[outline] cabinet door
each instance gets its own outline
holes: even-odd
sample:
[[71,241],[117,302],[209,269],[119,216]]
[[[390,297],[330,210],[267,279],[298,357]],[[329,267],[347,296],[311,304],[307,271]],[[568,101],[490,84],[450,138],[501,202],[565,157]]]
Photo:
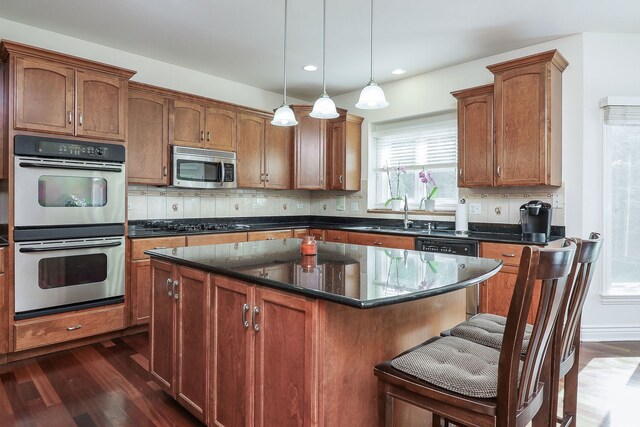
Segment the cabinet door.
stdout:
[[149,322],[151,302],[151,265],[150,260],[143,260],[141,261],[135,261],[131,262],[130,276],[131,292],[131,317],[130,321],[131,325],[145,324]]
[[341,190],[345,189],[345,176],[346,172],[345,151],[346,123],[344,118],[340,118],[333,121],[329,122],[329,126],[327,140],[327,188]]
[[348,232],[348,239],[349,243],[362,245],[382,247],[385,248],[392,248],[414,250],[415,248],[415,239],[411,237],[379,234],[375,233],[370,233]]
[[236,138],[236,129],[237,113],[226,110],[208,107],[206,110],[206,135],[205,148],[236,152],[237,143]]
[[296,114],[299,123],[295,128],[295,174],[295,189],[319,190],[325,188],[325,136],[326,132],[325,121],[313,118],[309,116],[310,108],[296,110]]
[[8,352],[8,325],[9,323],[7,317],[8,311],[5,307],[5,299],[7,295],[6,289],[5,278],[5,274],[0,274],[0,354],[4,354]]
[[53,63],[21,58],[16,58],[16,90],[15,95],[14,128],[20,129],[72,135],[74,131],[75,116],[74,97],[75,91],[74,87],[75,75],[74,69]]
[[211,398],[210,403],[210,425],[233,427],[243,427],[251,424],[252,405],[252,360],[254,340],[252,327],[250,323],[253,296],[251,287],[239,281],[220,276],[212,276],[211,308],[213,313],[211,319],[211,336],[212,354],[210,369]]
[[238,118],[237,133],[237,172],[238,186],[244,188],[261,188],[265,186],[265,172],[263,158],[265,139],[265,122],[263,118],[256,116],[244,114],[240,114]]
[[483,86],[485,93],[476,94],[458,98],[458,187],[473,187],[492,186],[494,173],[493,162],[493,126],[492,122],[493,112],[493,85]]
[[546,68],[544,64],[508,70],[495,76],[495,141],[496,185],[507,186],[543,185],[547,183],[546,153],[547,125],[546,100]]
[[293,133],[291,127],[274,126],[267,122],[265,133],[264,164],[266,175],[265,179],[266,183],[266,188],[279,189],[291,189],[291,168],[292,146],[292,137]]
[[205,108],[201,105],[194,103],[175,100],[172,108],[173,112],[172,118],[170,143],[181,146],[187,146],[200,148],[204,148],[205,130]]
[[345,231],[337,230],[325,230],[325,241],[329,242],[344,243],[348,243],[348,239],[349,233]]
[[[517,273],[518,269],[515,267],[505,266],[497,274],[481,284],[480,291],[480,311],[483,313],[489,313],[501,315],[507,317],[517,277]],[[535,321],[541,289],[541,283],[537,282],[532,299],[532,304],[526,321],[532,325]]]
[[304,298],[259,287],[256,290],[256,306],[260,311],[255,317],[256,321],[254,325],[255,335],[255,427],[280,426],[310,426],[315,418],[314,409],[318,391],[316,332],[314,323],[316,306]]
[[177,366],[176,398],[180,404],[186,408],[202,421],[206,423],[206,416],[208,397],[208,386],[207,369],[209,357],[209,291],[209,275],[205,272],[184,267],[178,267],[176,276],[179,284],[174,295],[177,305]]
[[154,260],[151,264],[151,315],[150,338],[151,342],[150,367],[150,372],[162,389],[174,396],[175,373],[174,366],[176,361],[175,324],[175,309],[176,305],[173,295],[168,293],[172,288],[173,280],[177,280],[173,275],[172,264]]
[[128,183],[159,185],[169,185],[169,138],[168,134],[169,108],[169,100],[159,95],[130,91],[128,98]]
[[77,120],[76,135],[97,138],[103,138],[124,141],[125,135],[127,96],[127,84],[126,80],[94,72],[80,70],[76,71],[77,98]]

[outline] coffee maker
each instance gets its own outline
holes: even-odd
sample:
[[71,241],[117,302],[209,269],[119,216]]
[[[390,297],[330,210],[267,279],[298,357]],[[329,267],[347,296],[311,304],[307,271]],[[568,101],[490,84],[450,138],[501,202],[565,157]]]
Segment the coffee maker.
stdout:
[[552,216],[552,205],[535,199],[524,204],[520,208],[520,221],[523,237],[535,241],[546,242],[550,235],[551,222]]

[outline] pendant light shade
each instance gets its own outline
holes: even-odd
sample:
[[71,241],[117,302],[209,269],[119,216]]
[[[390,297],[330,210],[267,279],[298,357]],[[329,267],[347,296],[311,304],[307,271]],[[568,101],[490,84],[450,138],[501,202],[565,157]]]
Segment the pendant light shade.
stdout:
[[373,63],[373,0],[371,0],[370,15],[370,54],[371,64],[370,69],[371,73],[370,80],[367,86],[362,90],[358,101],[356,107],[360,109],[381,109],[387,107],[389,104],[386,99],[382,88],[377,85],[374,80],[373,73],[374,68]]
[[325,47],[326,43],[326,0],[323,0],[323,91],[322,95],[318,98],[314,104],[312,112],[309,115],[314,118],[325,119],[337,118],[339,115],[337,112],[335,104],[331,99],[326,92],[325,68],[325,63],[326,51]]
[[284,35],[283,58],[283,104],[276,110],[271,124],[277,126],[294,126],[298,124],[295,118],[294,113],[288,105],[286,98],[286,52],[287,30],[287,0],[284,0]]

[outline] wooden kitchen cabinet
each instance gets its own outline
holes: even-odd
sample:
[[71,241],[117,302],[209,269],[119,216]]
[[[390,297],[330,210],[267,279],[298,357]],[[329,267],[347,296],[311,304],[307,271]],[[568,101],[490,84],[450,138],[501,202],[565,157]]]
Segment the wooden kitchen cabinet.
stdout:
[[5,270],[4,265],[5,255],[5,251],[4,247],[0,247],[0,354],[5,354],[9,351],[8,344],[8,340],[9,328],[8,309],[6,306],[6,300],[8,293],[6,289]]
[[200,246],[218,244],[245,242],[247,241],[247,232],[241,232],[239,233],[225,233],[211,234],[191,235],[186,237],[187,242],[187,246]]
[[266,231],[254,231],[248,233],[248,241],[273,240],[280,239],[293,238],[293,234],[292,230],[268,230]]
[[151,347],[150,370],[153,379],[162,389],[173,397],[183,406],[203,422],[207,421],[208,394],[208,379],[206,374],[209,357],[209,311],[210,297],[209,275],[204,272],[152,259],[151,266],[152,285],[151,336]]
[[325,235],[325,241],[329,242],[342,243],[349,243],[349,233],[345,231],[328,229],[329,230],[325,230],[324,237]]
[[315,228],[311,228],[310,230],[309,228],[309,235],[314,237],[316,241],[325,241],[325,238],[326,230],[322,229]]
[[170,126],[172,130],[170,139],[171,143],[175,145],[236,152],[236,125],[237,115],[235,111],[203,105],[197,102],[175,99],[173,107],[172,122]]
[[303,229],[294,229],[293,232],[293,237],[296,238],[302,238],[309,235],[309,229],[305,228],[301,228]]
[[349,232],[348,235],[348,243],[355,244],[391,248],[415,250],[415,239],[411,237],[371,233]]
[[3,59],[10,58],[10,68],[13,72],[13,123],[14,129],[121,141],[125,140],[127,109],[127,82],[136,72],[8,41],[3,41],[0,55]]
[[[480,257],[498,259],[503,262],[503,267],[498,273],[480,285],[480,312],[485,313],[489,313],[507,316],[509,309],[512,296],[516,281],[523,245],[485,242],[481,242],[480,247]],[[533,323],[536,317],[538,296],[541,289],[539,282],[534,291],[533,303],[527,319],[528,323]]]
[[328,121],[327,140],[327,189],[340,190],[352,190],[356,191],[360,190],[361,170],[361,125],[364,118],[350,114],[344,114],[339,117]]
[[205,148],[226,151],[236,151],[237,144],[236,135],[236,130],[237,114],[233,111],[220,108],[206,107]]
[[239,114],[237,126],[237,152],[238,174],[238,186],[244,188],[256,188],[289,189],[291,181],[291,138],[292,132],[290,128],[271,125],[265,117],[249,114]]
[[213,276],[211,303],[213,310],[211,336],[213,359],[210,368],[210,383],[213,389],[211,395],[210,424],[228,427],[254,425],[258,426],[281,425],[312,425],[313,416],[318,385],[316,371],[317,357],[314,346],[317,334],[314,324],[316,316],[315,303],[302,297],[252,285],[222,276]]
[[166,186],[170,184],[169,169],[169,104],[170,100],[166,97],[158,94],[151,93],[138,89],[130,83],[128,98],[128,172],[128,183]]
[[494,75],[494,136],[495,186],[527,186],[540,185],[561,186],[562,182],[561,158],[562,150],[561,132],[562,122],[562,73],[569,63],[557,50],[549,51],[493,65],[487,67]]
[[458,187],[462,188],[491,186],[494,184],[493,133],[493,84],[452,92],[453,96],[457,99],[458,133]]
[[313,118],[309,115],[312,110],[312,106],[291,105],[299,125],[295,126],[294,145],[294,189],[321,190],[326,188],[325,178],[326,172],[326,121]]

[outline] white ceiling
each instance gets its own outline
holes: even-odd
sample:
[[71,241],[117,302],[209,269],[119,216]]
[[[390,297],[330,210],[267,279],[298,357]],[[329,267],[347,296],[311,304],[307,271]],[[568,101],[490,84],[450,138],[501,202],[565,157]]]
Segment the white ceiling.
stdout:
[[[0,17],[182,66],[278,93],[282,91],[283,0],[0,0]],[[484,0],[431,1],[423,0],[374,0],[374,36],[375,78],[380,84],[580,32],[640,32],[640,2],[631,0]],[[331,96],[357,90],[369,81],[369,0],[327,0],[327,91]],[[321,69],[312,73],[302,71],[301,66],[311,63],[320,66],[322,62],[322,0],[289,0],[288,75],[288,95],[313,101],[321,92]],[[390,74],[394,68],[405,68],[408,72],[400,77]]]

